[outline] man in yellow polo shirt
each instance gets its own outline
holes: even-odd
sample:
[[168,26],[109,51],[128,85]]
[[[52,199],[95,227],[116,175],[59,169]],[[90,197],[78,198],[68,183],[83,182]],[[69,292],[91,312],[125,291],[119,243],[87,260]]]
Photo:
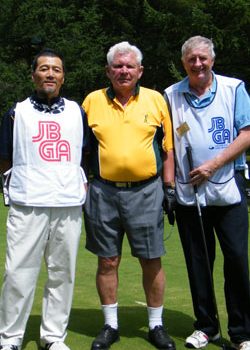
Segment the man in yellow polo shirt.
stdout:
[[127,42],[122,42],[111,47],[107,55],[106,73],[111,83],[110,87],[92,92],[84,99],[83,106],[87,114],[90,131],[90,154],[89,161],[94,180],[90,183],[84,208],[85,224],[87,236],[86,248],[98,256],[98,265],[96,281],[105,321],[103,328],[92,344],[91,350],[107,349],[115,342],[119,340],[117,309],[118,270],[121,259],[123,237],[126,232],[133,256],[138,258],[142,268],[144,290],[146,298],[149,322],[148,340],[159,349],[175,349],[175,345],[163,326],[162,319],[165,277],[160,258],[165,252],[163,241],[164,222],[163,217],[163,206],[167,213],[171,212],[175,203],[174,180],[174,161],[171,123],[166,103],[161,94],[153,90],[139,86],[138,82],[143,72],[141,51]]

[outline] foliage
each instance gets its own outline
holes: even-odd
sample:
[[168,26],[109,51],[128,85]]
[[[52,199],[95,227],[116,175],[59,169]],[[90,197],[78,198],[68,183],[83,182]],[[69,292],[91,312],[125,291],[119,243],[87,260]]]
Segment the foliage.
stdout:
[[[96,1],[84,1],[85,6],[82,6],[80,1],[70,2],[59,0],[27,0],[18,2],[9,0],[9,8],[13,7],[13,11],[9,11],[9,17],[1,18],[6,24],[2,23],[1,28],[4,32],[8,26],[8,30],[2,42],[0,53],[0,67],[1,71],[7,65],[11,79],[7,80],[8,84],[8,91],[15,91],[15,96],[18,100],[30,93],[31,85],[27,76],[20,80],[20,63],[26,65],[25,71],[29,70],[34,55],[43,47],[52,47],[64,53],[67,70],[66,81],[64,92],[68,97],[81,101],[86,90],[96,88],[96,81],[101,80],[103,75],[103,45],[105,45],[106,38],[101,26],[101,16]],[[13,95],[5,94],[5,101],[0,102],[1,108],[13,101]],[[5,84],[2,75],[0,81],[0,86]],[[11,21],[12,25],[8,25]]]
[[65,0],[6,0],[1,2],[0,23],[0,88],[2,92],[0,100],[1,115],[17,100],[21,100],[31,93],[32,87],[30,76],[30,65],[35,54],[43,47],[52,47],[62,52],[65,56],[67,69],[66,80],[63,92],[67,97],[74,99],[80,103],[87,93],[108,83],[104,71],[106,53],[109,47],[119,41],[126,40],[138,46],[143,51],[145,71],[141,81],[144,85],[161,91],[167,86],[182,78],[184,74],[180,59],[180,51],[182,43],[190,36],[199,34],[213,38],[217,54],[215,70],[220,73],[241,78],[246,81],[250,74],[249,62],[250,54],[249,36],[250,22],[250,8],[248,0],[137,0],[130,2],[123,0],[77,0],[73,1]]

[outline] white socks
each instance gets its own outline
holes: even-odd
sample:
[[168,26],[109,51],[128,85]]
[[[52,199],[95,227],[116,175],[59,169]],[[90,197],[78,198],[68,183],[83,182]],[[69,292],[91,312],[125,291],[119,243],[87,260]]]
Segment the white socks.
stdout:
[[118,329],[118,318],[117,313],[118,307],[118,303],[113,304],[103,305],[102,304],[102,309],[104,316],[104,323],[109,325],[114,329]]
[[150,330],[155,328],[155,326],[159,326],[163,324],[162,321],[162,319],[163,305],[159,307],[147,307],[149,323],[149,328]]
[[[104,324],[108,324],[109,325],[114,329],[118,329],[118,303],[113,304],[103,305],[102,304],[102,309],[104,316]],[[158,326],[162,325],[162,321],[163,305],[159,307],[147,307],[149,324],[149,329],[154,329],[156,325],[157,326]]]

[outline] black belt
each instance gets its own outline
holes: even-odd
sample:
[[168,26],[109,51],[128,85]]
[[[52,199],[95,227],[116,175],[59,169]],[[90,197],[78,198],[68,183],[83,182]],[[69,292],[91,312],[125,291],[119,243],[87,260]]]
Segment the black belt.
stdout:
[[99,181],[117,188],[131,188],[136,187],[149,183],[153,181],[159,177],[158,173],[157,175],[154,176],[149,178],[149,179],[138,181],[125,182],[121,182],[117,181],[117,182],[104,179],[100,177],[94,177]]

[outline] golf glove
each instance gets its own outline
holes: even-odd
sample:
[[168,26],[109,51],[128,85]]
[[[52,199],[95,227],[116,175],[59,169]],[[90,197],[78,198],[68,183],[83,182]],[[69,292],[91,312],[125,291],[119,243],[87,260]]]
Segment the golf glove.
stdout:
[[168,217],[168,220],[170,225],[174,225],[175,220],[175,216],[174,211],[176,207],[177,201],[176,197],[176,193],[175,188],[167,185],[164,185],[164,193],[163,208]]

